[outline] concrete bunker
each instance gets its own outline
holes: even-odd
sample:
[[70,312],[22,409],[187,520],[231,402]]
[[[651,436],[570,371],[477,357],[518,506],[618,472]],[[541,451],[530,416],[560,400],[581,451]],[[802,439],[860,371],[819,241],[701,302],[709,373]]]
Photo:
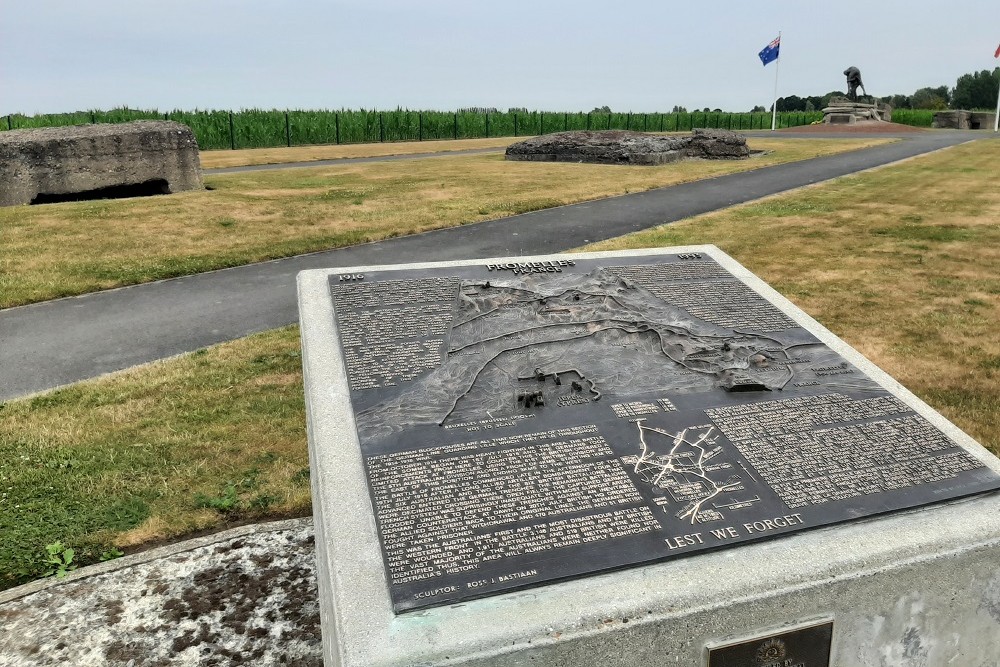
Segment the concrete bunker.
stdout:
[[17,130],[0,133],[0,206],[6,206],[156,195],[203,189],[198,147],[194,135],[187,126],[171,121],[137,121],[128,123]]
[[932,124],[933,128],[968,130],[993,130],[996,116],[994,112],[969,111],[964,110],[946,110],[935,112]]

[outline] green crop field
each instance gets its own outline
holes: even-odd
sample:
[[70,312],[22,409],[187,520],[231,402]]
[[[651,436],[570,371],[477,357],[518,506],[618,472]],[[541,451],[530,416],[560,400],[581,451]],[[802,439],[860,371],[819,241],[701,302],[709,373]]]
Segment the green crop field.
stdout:
[[[426,111],[399,109],[391,111],[365,110],[275,110],[247,109],[236,112],[213,110],[176,111],[166,112],[122,108],[108,111],[88,111],[30,116],[13,114],[0,118],[0,130],[98,123],[112,123],[146,119],[169,119],[188,125],[194,133],[201,149],[234,149],[323,144],[341,144],[525,136],[570,130],[600,130],[611,129],[653,132],[689,131],[694,128],[716,128],[737,130],[770,129],[771,113],[690,112],[680,113],[605,113],[526,111]],[[809,124],[822,118],[821,112],[778,113],[777,126],[783,128]]]
[[891,120],[896,123],[920,127],[931,127],[935,111],[926,109],[893,109]]

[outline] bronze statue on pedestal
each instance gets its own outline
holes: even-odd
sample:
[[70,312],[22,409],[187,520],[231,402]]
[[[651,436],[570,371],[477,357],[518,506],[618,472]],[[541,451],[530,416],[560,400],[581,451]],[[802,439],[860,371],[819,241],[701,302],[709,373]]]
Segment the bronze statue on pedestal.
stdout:
[[848,91],[847,95],[850,100],[857,103],[857,90],[859,86],[866,97],[867,95],[862,82],[860,70],[852,65],[843,72],[847,79]]

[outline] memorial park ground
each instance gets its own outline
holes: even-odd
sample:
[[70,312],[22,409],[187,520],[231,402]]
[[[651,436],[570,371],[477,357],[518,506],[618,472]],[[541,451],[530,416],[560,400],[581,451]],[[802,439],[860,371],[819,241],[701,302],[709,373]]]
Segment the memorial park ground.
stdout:
[[[0,259],[0,308],[207,271],[502,217],[570,203],[629,193],[882,144],[886,139],[751,139],[751,147],[767,153],[744,161],[695,161],[651,167],[506,162],[501,154],[458,155],[435,159],[329,165],[319,167],[206,175],[208,191],[180,193],[172,196],[0,208],[0,229],[4,230],[5,253]],[[285,159],[312,155],[313,148],[283,149]]]
[[[59,542],[74,549],[77,562],[93,562],[116,547],[127,550],[240,521],[309,514],[310,498],[298,332],[287,327],[0,406],[0,483],[0,589],[35,578],[47,571],[45,546]],[[607,242],[588,250],[710,243],[718,245],[990,449],[1000,455],[1000,239],[1000,194],[994,186],[1000,141],[983,140]],[[518,212],[503,202],[531,203],[593,196],[595,186],[610,194],[650,187],[651,170],[627,167],[614,182],[602,175],[620,166],[514,164],[558,169],[513,177],[491,186],[488,180],[503,164],[497,156],[464,156],[405,164],[357,165],[341,170],[343,178],[341,200],[361,230],[351,243],[371,233],[372,212],[403,205],[417,209],[384,228],[385,236],[405,232],[417,216],[445,216],[454,223]],[[192,266],[247,257],[275,241],[260,230],[250,246],[221,232],[235,227],[263,228],[262,222],[292,215],[305,229],[322,208],[312,201],[332,189],[316,186],[301,169],[209,178],[216,191],[177,197],[193,199],[231,193],[213,214],[239,220],[228,227],[218,221],[192,232],[199,205],[165,198],[38,207],[24,216],[68,239],[86,217],[81,211],[102,211],[96,218],[118,220],[154,218],[144,232],[185,242]],[[444,184],[421,170],[474,175],[477,186],[439,207],[433,195]],[[50,272],[70,240],[62,240],[6,276]],[[71,284],[84,291],[102,286],[71,272],[50,294]],[[22,292],[21,302],[48,298],[44,284]],[[137,257],[134,278],[156,274]],[[69,261],[79,266],[102,251],[94,248]],[[27,223],[17,233],[23,248],[38,247],[25,242]],[[163,201],[166,210],[155,216],[147,207]],[[593,173],[570,174],[574,170],[603,170],[596,185]]]
[[407,155],[495,148],[502,149],[518,139],[507,137],[477,139],[441,140],[421,142],[391,142],[375,144],[341,144],[231,150],[214,150],[201,152],[201,161],[203,169],[227,168],[243,166],[279,164],[337,159]]

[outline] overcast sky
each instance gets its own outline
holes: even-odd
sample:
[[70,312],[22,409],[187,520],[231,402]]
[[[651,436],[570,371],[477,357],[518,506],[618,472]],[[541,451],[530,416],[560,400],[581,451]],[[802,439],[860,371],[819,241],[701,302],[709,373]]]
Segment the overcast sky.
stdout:
[[[844,68],[858,66],[870,95],[909,94],[924,86],[953,85],[960,74],[995,67],[993,54],[1000,42],[1000,8],[996,0],[969,0],[953,5],[925,0],[879,0],[727,2],[488,0],[371,0],[174,0],[166,3],[143,0],[24,0],[5,4],[0,20],[0,112],[47,113],[120,106],[161,109],[229,108],[391,108],[450,109],[469,106],[586,111],[606,104],[616,111],[667,111],[675,105],[741,110],[770,105],[778,65],[778,95],[818,95],[845,87]],[[781,60],[763,68],[756,53],[782,32]]]

